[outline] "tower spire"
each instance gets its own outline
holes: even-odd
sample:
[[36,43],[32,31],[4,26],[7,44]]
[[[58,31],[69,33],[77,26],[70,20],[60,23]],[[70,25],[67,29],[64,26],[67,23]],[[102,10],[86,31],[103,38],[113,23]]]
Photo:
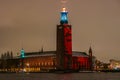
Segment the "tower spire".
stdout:
[[93,70],[93,66],[92,59],[92,49],[90,45],[89,52],[89,58],[90,70]]

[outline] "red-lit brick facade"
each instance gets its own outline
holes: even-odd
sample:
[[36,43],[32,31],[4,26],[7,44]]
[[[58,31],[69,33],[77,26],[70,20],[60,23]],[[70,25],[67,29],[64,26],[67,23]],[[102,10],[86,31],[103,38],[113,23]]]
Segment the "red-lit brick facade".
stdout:
[[58,25],[57,28],[57,55],[56,53],[57,61],[57,68],[62,70],[67,69],[72,69],[72,42],[71,29],[71,25],[65,24],[61,24],[63,25]]
[[75,56],[72,57],[73,61],[73,66],[72,64],[73,70],[89,70],[90,68],[89,62],[89,58],[87,57]]

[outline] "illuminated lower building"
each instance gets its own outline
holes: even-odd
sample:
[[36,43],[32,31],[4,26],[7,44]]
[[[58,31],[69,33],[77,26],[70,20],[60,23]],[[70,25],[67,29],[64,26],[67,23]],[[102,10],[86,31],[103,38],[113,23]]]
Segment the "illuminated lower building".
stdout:
[[110,60],[110,64],[109,68],[112,70],[120,70],[120,60],[116,60],[112,59]]
[[[57,51],[45,51],[43,52],[29,52],[25,53],[25,58],[23,60],[23,64],[24,68],[28,73],[28,71],[31,72],[45,72],[58,70],[57,56],[56,55]],[[72,66],[71,64],[72,68],[70,68],[76,71],[77,69],[77,71],[82,70],[82,71],[85,70],[90,70],[89,55],[88,55],[84,52],[73,51],[72,54]],[[22,62],[22,58],[20,58],[20,63],[19,63],[20,65],[21,70],[22,68],[22,64],[21,66]]]
[[[57,59],[56,52],[58,51],[42,51],[40,52],[25,52],[24,54],[24,58],[22,58],[19,56],[15,58],[12,59],[2,60],[0,64],[0,71],[7,72],[5,71],[10,72],[19,72],[24,70],[26,72],[52,72],[56,70],[57,70],[58,65],[57,64]],[[90,70],[89,55],[88,56],[85,52],[73,51],[72,52],[72,70],[77,71]]]
[[[53,70],[57,69],[56,68],[56,56],[55,51],[46,51],[44,52],[31,52],[25,53],[25,57],[23,61],[24,66],[23,64],[25,70],[28,72],[41,72],[39,71],[43,72],[47,72]],[[22,61],[20,61],[20,64],[22,64]]]
[[73,52],[72,61],[73,62],[72,65],[72,69],[75,70],[82,71],[86,71],[87,69],[87,71],[91,70],[90,67],[89,54],[88,56],[85,52],[81,52],[75,51],[77,52]]

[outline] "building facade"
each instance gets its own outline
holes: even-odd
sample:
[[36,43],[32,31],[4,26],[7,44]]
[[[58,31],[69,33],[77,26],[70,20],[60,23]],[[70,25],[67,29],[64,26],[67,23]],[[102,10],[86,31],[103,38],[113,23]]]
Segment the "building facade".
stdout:
[[[0,71],[4,71],[17,72],[21,71],[30,72],[47,72],[59,70],[71,70],[75,71],[86,70],[92,70],[92,50],[90,47],[89,52],[89,56],[87,53],[83,52],[76,51],[72,51],[72,29],[71,25],[68,24],[68,15],[67,17],[68,11],[67,13],[66,8],[63,8],[62,13],[61,11],[60,23],[61,24],[57,25],[57,38],[56,45],[57,43],[56,49],[58,50],[54,51],[43,51],[43,49],[39,52],[25,52],[23,48],[22,48],[20,56],[17,57],[12,59],[2,60],[6,62],[1,62],[1,65],[5,64],[3,65],[5,66],[0,66]],[[7,63],[11,63],[12,64],[7,64]]]

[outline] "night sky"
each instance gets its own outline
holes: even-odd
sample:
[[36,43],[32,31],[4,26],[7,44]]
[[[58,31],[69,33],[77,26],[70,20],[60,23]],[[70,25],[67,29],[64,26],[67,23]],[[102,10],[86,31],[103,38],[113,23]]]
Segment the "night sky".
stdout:
[[107,62],[111,59],[115,59],[120,60],[120,0],[71,0],[65,1],[65,0],[61,2],[61,0],[0,0],[0,54],[1,54],[8,51],[13,51],[13,52],[15,56],[17,52],[20,52],[21,48],[24,48],[25,52],[40,51],[43,45],[44,51],[55,50],[56,50],[56,25],[61,23],[60,22],[60,12],[62,7],[64,6],[66,7],[69,14],[68,13],[69,22],[72,26],[72,45],[73,51],[77,51],[88,52],[89,47],[91,46],[93,50],[93,56],[94,54],[97,58],[99,60]]

